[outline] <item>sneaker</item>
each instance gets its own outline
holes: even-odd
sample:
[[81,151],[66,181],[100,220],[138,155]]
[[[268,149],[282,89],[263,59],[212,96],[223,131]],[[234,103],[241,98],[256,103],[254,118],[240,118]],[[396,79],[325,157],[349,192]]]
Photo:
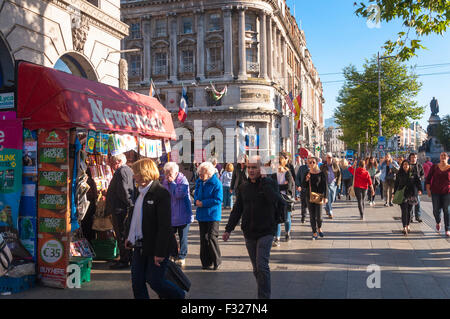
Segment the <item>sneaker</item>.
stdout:
[[312,236],[312,240],[317,240],[318,238],[317,234],[313,234]]
[[420,223],[424,222],[423,221],[419,216],[417,219],[416,217],[416,221]]
[[290,240],[290,234],[286,234],[285,237],[286,242],[289,242]]
[[446,233],[446,237],[450,237],[450,231],[446,231],[445,235]]
[[391,202],[390,204],[389,202],[389,206],[393,206],[395,205]]
[[305,217],[302,217],[301,219],[301,223],[304,224],[305,222]]
[[278,239],[275,239],[272,244],[272,247],[279,247],[280,245],[280,243]]
[[186,266],[185,265],[185,259],[178,259],[178,261],[177,259],[175,263],[179,266],[182,267]]
[[387,202],[383,205],[386,207],[390,206],[389,205]]
[[319,235],[322,239],[324,236],[323,232],[319,232]]
[[440,224],[436,224],[436,231],[439,232],[440,232]]

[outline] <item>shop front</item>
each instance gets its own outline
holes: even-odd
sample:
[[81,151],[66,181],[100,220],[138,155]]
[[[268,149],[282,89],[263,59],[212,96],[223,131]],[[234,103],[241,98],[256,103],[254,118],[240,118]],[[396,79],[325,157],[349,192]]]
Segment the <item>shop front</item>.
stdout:
[[[68,279],[69,264],[77,264],[84,270],[86,260],[96,256],[96,249],[92,247],[93,240],[86,240],[83,220],[93,207],[95,212],[93,218],[97,221],[93,227],[100,236],[94,240],[104,241],[110,239],[107,235],[109,226],[103,212],[104,196],[114,173],[109,165],[109,156],[125,153],[131,162],[143,156],[159,161],[170,152],[170,140],[177,139],[170,113],[154,98],[71,75],[63,72],[26,62],[17,62],[16,69],[17,88],[15,108],[0,113],[0,125],[9,137],[15,136],[13,146],[3,147],[0,156],[7,164],[0,166],[0,174],[6,182],[13,175],[13,183],[2,183],[8,186],[0,189],[0,212],[6,212],[11,218],[0,219],[0,231],[7,238],[8,246],[23,248],[30,254],[14,257],[22,263],[37,263],[36,274],[44,285],[62,288],[71,286]],[[12,158],[20,160],[19,165],[10,163]],[[94,194],[94,200],[88,200],[89,193]],[[82,272],[83,281],[89,281]]]

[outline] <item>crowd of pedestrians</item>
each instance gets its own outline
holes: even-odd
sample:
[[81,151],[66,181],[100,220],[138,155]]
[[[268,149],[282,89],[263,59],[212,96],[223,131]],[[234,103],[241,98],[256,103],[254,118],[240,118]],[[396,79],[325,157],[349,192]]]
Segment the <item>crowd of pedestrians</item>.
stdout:
[[440,232],[441,218],[443,214],[445,236],[450,237],[449,223],[450,187],[450,169],[448,153],[441,153],[439,164],[432,164],[428,157],[424,164],[419,163],[417,153],[411,153],[407,159],[401,157],[394,160],[389,153],[379,163],[375,157],[351,160],[334,158],[329,152],[323,160],[310,155],[307,159],[296,158],[295,165],[291,164],[289,153],[282,152],[268,163],[262,163],[260,157],[241,156],[236,164],[226,162],[223,167],[214,159],[192,165],[192,178],[188,179],[174,162],[165,163],[160,177],[156,164],[151,159],[143,159],[128,167],[124,155],[110,159],[115,171],[107,196],[107,209],[112,213],[114,228],[119,245],[120,259],[112,268],[125,268],[131,266],[133,292],[136,298],[148,298],[146,283],[162,298],[184,298],[186,292],[165,278],[169,257],[182,267],[186,266],[190,225],[196,220],[199,226],[200,258],[203,271],[218,270],[222,263],[219,235],[223,209],[232,209],[221,239],[227,242],[236,226],[240,224],[258,288],[258,298],[270,298],[271,287],[269,262],[271,247],[280,247],[283,227],[285,242],[291,240],[292,219],[295,201],[299,203],[301,223],[305,223],[309,215],[313,241],[325,237],[323,213],[330,219],[334,219],[333,204],[342,197],[346,201],[356,198],[360,219],[364,220],[366,203],[371,207],[375,206],[377,190],[386,207],[399,204],[404,236],[410,233],[410,222],[422,222],[421,197],[424,192],[432,199],[433,213],[436,223],[436,231]]

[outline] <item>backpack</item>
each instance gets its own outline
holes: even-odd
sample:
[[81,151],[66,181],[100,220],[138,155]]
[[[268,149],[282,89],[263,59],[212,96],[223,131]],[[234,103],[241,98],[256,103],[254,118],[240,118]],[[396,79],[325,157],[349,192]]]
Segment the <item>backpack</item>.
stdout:
[[7,273],[11,265],[13,258],[10,250],[6,243],[1,234],[0,235],[0,277]]

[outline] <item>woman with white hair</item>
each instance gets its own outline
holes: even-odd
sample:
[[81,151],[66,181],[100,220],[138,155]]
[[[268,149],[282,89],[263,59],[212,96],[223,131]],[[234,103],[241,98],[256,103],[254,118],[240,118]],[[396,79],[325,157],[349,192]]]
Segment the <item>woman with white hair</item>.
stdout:
[[176,263],[182,267],[185,267],[185,260],[188,250],[188,234],[191,222],[193,221],[193,217],[190,196],[189,184],[187,179],[179,170],[179,166],[174,162],[169,162],[165,164],[163,169],[164,173],[164,177],[163,186],[168,190],[171,195],[171,224],[175,233],[178,233],[180,244],[180,251]]
[[196,183],[194,197],[195,206],[197,207],[196,212],[196,218],[199,223],[200,233],[200,257],[203,269],[217,270],[221,263],[221,254],[218,241],[219,229],[219,223],[221,219],[223,195],[223,190],[222,185],[216,174],[214,165],[210,162],[205,162],[199,165],[198,170],[199,178]]

